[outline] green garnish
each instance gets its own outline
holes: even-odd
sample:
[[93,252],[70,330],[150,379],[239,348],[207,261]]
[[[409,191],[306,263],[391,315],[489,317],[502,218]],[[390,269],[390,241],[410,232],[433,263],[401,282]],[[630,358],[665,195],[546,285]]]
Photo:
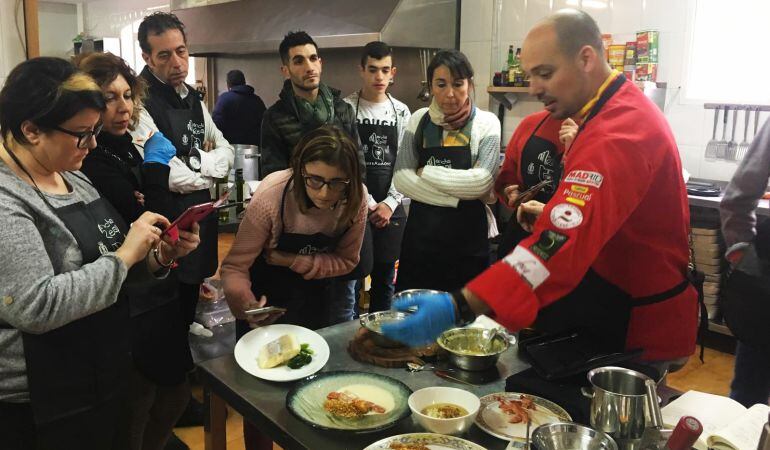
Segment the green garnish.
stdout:
[[287,362],[287,366],[292,369],[298,369],[308,364],[312,361],[312,354],[314,353],[307,343],[302,343],[300,349],[300,353],[291,359]]

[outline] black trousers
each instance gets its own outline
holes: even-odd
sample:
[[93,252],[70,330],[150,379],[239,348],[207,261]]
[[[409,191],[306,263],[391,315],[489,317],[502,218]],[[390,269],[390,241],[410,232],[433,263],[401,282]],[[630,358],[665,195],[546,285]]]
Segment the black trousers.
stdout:
[[0,402],[0,447],[4,450],[122,450],[127,448],[126,408],[123,395],[119,395],[91,409],[42,425],[35,425],[32,411],[29,403],[18,403]]
[[200,284],[191,284],[180,282],[179,285],[179,291],[180,307],[183,319],[188,326],[194,322],[195,315],[199,296]]

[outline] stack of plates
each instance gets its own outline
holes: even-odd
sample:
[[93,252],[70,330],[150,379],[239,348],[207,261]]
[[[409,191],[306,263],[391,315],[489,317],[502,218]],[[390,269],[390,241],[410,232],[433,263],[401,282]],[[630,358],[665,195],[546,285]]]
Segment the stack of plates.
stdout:
[[694,257],[697,269],[705,274],[704,289],[704,299],[709,319],[715,319],[718,315],[718,309],[717,302],[719,295],[724,263],[723,255],[725,250],[718,227],[710,228],[694,228],[692,229],[693,239],[693,245]]

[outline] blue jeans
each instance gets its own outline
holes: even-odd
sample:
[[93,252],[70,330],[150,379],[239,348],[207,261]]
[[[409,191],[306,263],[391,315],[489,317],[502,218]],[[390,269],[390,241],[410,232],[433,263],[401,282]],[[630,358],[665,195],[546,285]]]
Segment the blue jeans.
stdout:
[[356,317],[357,290],[356,288],[357,280],[347,280],[331,279],[327,287],[329,325],[332,325],[352,320]]
[[770,396],[770,355],[762,351],[738,341],[736,349],[734,375],[731,387],[730,397],[748,408],[757,403],[767,404]]

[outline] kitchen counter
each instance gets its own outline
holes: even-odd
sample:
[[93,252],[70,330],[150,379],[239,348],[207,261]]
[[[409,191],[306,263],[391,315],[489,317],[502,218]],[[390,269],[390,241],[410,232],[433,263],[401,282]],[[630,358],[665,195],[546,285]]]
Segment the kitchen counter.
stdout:
[[[320,450],[359,450],[385,437],[400,434],[425,431],[410,416],[391,428],[374,433],[353,433],[325,431],[313,428],[293,416],[285,407],[286,395],[295,383],[276,383],[259,379],[243,371],[237,364],[232,353],[198,364],[198,372],[205,388],[210,415],[204,426],[206,450],[222,450],[226,449],[225,402],[252,422],[285,450],[305,449]],[[347,345],[360,325],[356,320],[317,331],[328,341],[331,357],[322,371],[347,370],[377,373],[395,378],[405,383],[413,390],[431,386],[448,386],[466,389],[480,397],[492,393],[505,391],[505,378],[530,366],[520,359],[514,346],[503,354],[497,364],[498,376],[485,383],[475,386],[464,385],[440,378],[429,371],[410,373],[403,368],[384,368],[354,361],[347,352]],[[462,438],[475,442],[490,450],[504,450],[507,442],[489,435],[474,425]]]

